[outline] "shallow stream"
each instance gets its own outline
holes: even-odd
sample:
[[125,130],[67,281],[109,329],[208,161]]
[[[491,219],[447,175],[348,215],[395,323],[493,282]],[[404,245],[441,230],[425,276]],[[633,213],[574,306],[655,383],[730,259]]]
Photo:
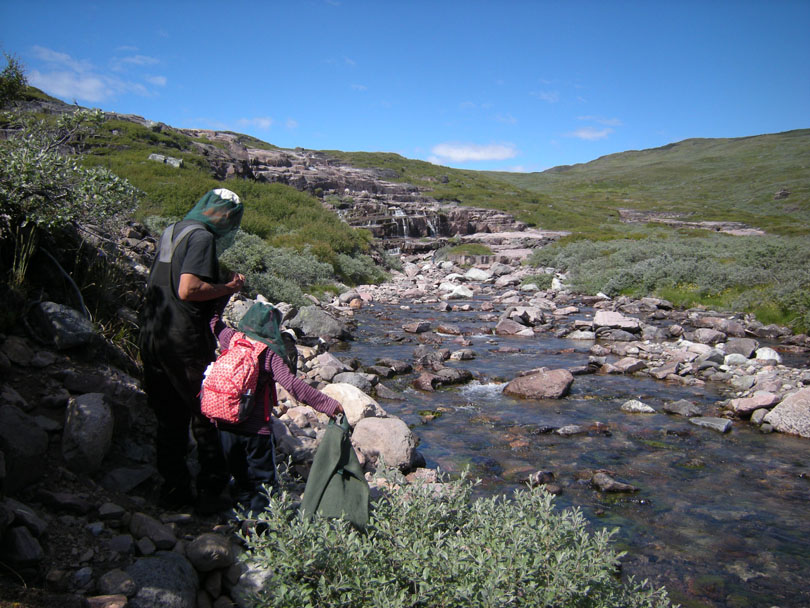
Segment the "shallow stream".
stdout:
[[[543,334],[530,338],[496,336],[491,333],[494,323],[481,316],[480,301],[471,301],[472,312],[437,312],[434,305],[413,304],[407,311],[395,305],[375,304],[356,313],[355,340],[333,353],[343,359],[354,357],[371,366],[382,357],[412,362],[417,336],[402,332],[403,323],[420,320],[457,325],[477,355],[474,360],[445,363],[470,370],[476,379],[468,384],[425,393],[411,388],[416,373],[382,381],[386,386],[401,392],[403,400],[378,400],[387,411],[404,419],[413,429],[428,465],[454,474],[469,466],[473,476],[482,480],[480,492],[507,494],[520,487],[530,472],[551,471],[564,492],[555,499],[558,508],[579,507],[594,527],[618,528],[615,543],[629,554],[623,560],[623,572],[667,588],[673,600],[685,606],[741,607],[770,606],[791,607],[810,606],[810,440],[776,434],[762,434],[747,422],[737,421],[727,435],[695,426],[685,418],[662,413],[661,405],[684,398],[702,407],[704,415],[720,415],[718,401],[726,398],[723,386],[686,387],[641,376],[623,375],[577,375],[568,398],[536,402],[503,396],[502,387],[521,371],[538,367],[563,368],[586,365],[591,342],[559,339]],[[591,471],[605,469],[616,479],[638,487],[637,493],[602,494],[589,485]],[[627,414],[619,408],[628,399],[638,399],[660,411],[655,414]],[[548,430],[572,424],[590,427],[588,434],[563,437]],[[461,349],[454,336],[443,336],[442,348]],[[503,347],[515,347],[516,352],[495,352]]]

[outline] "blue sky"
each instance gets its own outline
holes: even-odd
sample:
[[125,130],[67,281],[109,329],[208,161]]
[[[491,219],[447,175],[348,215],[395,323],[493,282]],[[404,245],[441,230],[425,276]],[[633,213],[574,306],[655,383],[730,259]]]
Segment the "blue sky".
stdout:
[[392,152],[453,167],[486,170],[540,171],[558,165],[587,162],[605,154],[659,146],[693,137],[738,137],[810,127],[810,0],[596,2],[315,0],[247,2],[153,2],[0,0],[0,48],[22,60],[31,84],[63,100],[114,112],[135,114],[177,127],[230,130],[248,134],[282,147]]

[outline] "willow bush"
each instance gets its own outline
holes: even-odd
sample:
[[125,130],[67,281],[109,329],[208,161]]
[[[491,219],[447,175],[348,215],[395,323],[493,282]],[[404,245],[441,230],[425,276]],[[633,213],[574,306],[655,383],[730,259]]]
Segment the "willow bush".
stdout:
[[259,516],[259,529],[266,527],[265,532],[250,536],[244,558],[250,568],[262,570],[263,587],[249,598],[249,604],[256,607],[434,607],[612,607],[662,607],[670,605],[666,592],[632,580],[622,584],[616,572],[622,554],[611,549],[611,531],[588,532],[584,518],[578,509],[554,510],[552,496],[540,488],[517,491],[513,496],[471,499],[472,483],[464,478],[445,484],[441,493],[427,485],[413,484],[391,490],[374,502],[368,527],[362,533],[341,520],[301,519],[295,501],[287,493],[272,497],[268,509]]
[[553,266],[569,273],[568,283],[575,290],[592,294],[600,291],[609,295],[625,294],[635,296],[653,294],[665,297],[677,305],[707,304],[711,306],[754,313],[761,320],[789,325],[798,331],[807,331],[810,327],[810,268],[806,265],[810,255],[810,241],[805,237],[754,236],[742,237],[715,235],[687,238],[681,237],[661,238],[594,241],[580,240],[536,250],[528,262],[535,266]]

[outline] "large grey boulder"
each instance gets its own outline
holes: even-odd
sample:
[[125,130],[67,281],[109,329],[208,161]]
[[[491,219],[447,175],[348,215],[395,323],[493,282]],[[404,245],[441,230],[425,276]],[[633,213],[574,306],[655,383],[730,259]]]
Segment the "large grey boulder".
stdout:
[[47,344],[51,344],[58,349],[62,350],[87,344],[95,340],[97,335],[93,323],[76,310],[61,304],[50,302],[41,302],[30,310],[28,317],[29,325],[35,333],[37,338]]
[[350,384],[342,383],[336,383],[325,386],[322,390],[322,392],[340,403],[344,410],[347,420],[352,427],[356,426],[360,420],[370,417],[386,417],[387,413],[374,399],[355,386]]
[[62,438],[62,453],[68,467],[75,472],[93,472],[99,469],[110,448],[113,434],[114,422],[112,412],[102,393],[88,393],[71,400],[66,411],[65,425]]
[[766,415],[763,421],[772,425],[775,430],[785,433],[798,435],[805,438],[810,438],[810,388],[804,388],[787,396]]
[[141,558],[125,570],[136,584],[137,592],[129,601],[128,608],[195,608],[199,583],[197,574],[191,563],[179,553],[162,551],[151,557]]
[[336,383],[342,383],[352,385],[356,387],[365,393],[370,393],[373,389],[374,383],[372,379],[377,380],[373,375],[354,372],[342,372],[333,376],[332,380]]
[[8,404],[0,406],[0,452],[4,454],[5,466],[4,490],[8,493],[13,493],[17,490],[38,480],[43,474],[48,463],[45,457],[48,446],[48,437],[47,432],[40,428],[32,417],[13,405]]
[[387,467],[396,468],[405,473],[412,468],[416,455],[416,441],[412,432],[404,421],[395,417],[386,418],[364,418],[357,423],[352,434],[352,442],[357,450],[362,452],[368,462],[379,464],[381,458]]
[[347,340],[351,338],[351,334],[346,325],[319,307],[314,305],[302,307],[298,313],[288,324],[290,328],[298,330],[306,336],[328,339]]
[[515,378],[506,385],[503,392],[508,395],[531,399],[558,399],[567,395],[574,380],[573,376],[570,371],[563,369],[550,370],[543,369]]
[[726,342],[725,351],[728,355],[735,354],[743,355],[747,359],[751,358],[759,347],[759,341],[749,338],[731,338]]

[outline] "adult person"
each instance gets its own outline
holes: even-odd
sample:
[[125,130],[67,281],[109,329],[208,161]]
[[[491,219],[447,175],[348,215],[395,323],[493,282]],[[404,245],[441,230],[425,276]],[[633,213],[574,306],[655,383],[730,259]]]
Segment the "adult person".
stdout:
[[226,325],[217,314],[211,322],[211,328],[223,350],[228,348],[235,336],[242,334],[250,339],[268,345],[259,357],[259,374],[255,396],[255,404],[248,418],[239,424],[217,423],[224,452],[232,478],[231,493],[242,513],[260,513],[269,502],[263,490],[262,485],[273,487],[276,481],[274,456],[275,448],[270,417],[273,405],[277,403],[275,382],[285,388],[293,398],[308,405],[332,418],[344,412],[339,402],[307,384],[290,372],[286,359],[288,355],[280,328],[281,314],[279,310],[268,303],[257,301],[248,310],[234,329]]
[[243,206],[238,196],[230,190],[219,188],[207,192],[180,222],[168,227],[161,237],[158,253],[150,271],[142,314],[139,344],[144,373],[144,384],[149,406],[154,410],[158,424],[156,440],[157,467],[164,480],[160,495],[161,506],[175,508],[194,503],[190,472],[186,462],[189,444],[189,425],[197,447],[197,457],[200,469],[196,479],[196,509],[202,513],[214,513],[228,506],[221,495],[229,476],[214,425],[200,413],[199,394],[204,371],[215,357],[216,341],[211,331],[210,321],[222,305],[221,299],[226,299],[244,287],[244,276],[234,273],[222,282],[217,257],[217,247],[233,238],[241,222]]

